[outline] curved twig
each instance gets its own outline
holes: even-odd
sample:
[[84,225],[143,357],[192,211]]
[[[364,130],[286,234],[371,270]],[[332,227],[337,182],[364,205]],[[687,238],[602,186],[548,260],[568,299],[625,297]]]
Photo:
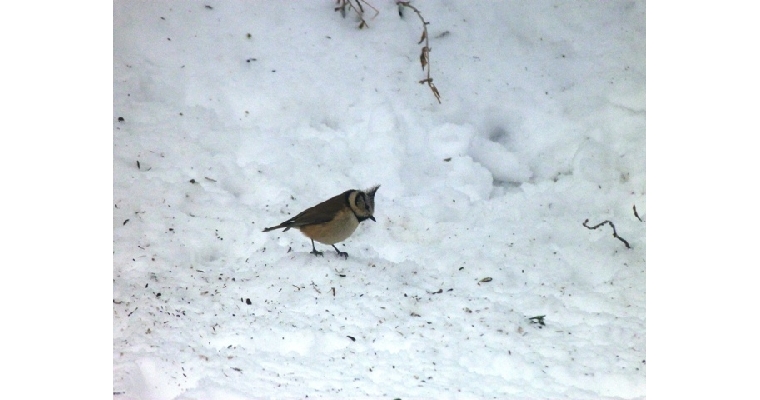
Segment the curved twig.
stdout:
[[592,227],[587,225],[589,221],[589,219],[587,219],[583,222],[583,226],[591,230],[592,230],[596,229],[605,224],[609,224],[612,227],[613,231],[613,236],[623,242],[626,247],[630,249],[631,247],[628,242],[617,234],[614,224],[610,221],[606,220]]

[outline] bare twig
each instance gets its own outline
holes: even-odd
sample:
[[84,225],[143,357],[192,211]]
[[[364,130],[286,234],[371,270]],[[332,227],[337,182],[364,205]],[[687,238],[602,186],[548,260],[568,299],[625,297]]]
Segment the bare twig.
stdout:
[[587,219],[583,222],[583,226],[591,230],[592,230],[596,229],[605,224],[609,224],[612,227],[613,231],[613,236],[623,242],[626,247],[630,249],[631,247],[628,242],[617,234],[614,224],[610,221],[606,220],[592,227],[587,225],[589,221],[589,219]]
[[371,4],[364,0],[359,0],[375,11],[375,15],[371,18],[373,19],[379,14],[379,10],[378,10],[373,6]]
[[433,83],[433,79],[430,75],[430,63],[429,54],[431,50],[429,44],[429,40],[427,28],[428,22],[426,22],[420,11],[415,7],[411,5],[409,1],[398,1],[396,3],[399,7],[399,13],[400,17],[403,17],[402,9],[405,7],[409,8],[417,14],[423,25],[423,32],[418,44],[421,44],[424,40],[425,44],[422,48],[420,56],[420,60],[423,71],[426,71],[426,78],[418,82],[421,84],[427,83],[440,105],[441,102],[439,91]]
[[641,222],[643,222],[642,218],[639,215],[636,209],[636,207],[637,206],[633,205],[633,212],[635,217]]

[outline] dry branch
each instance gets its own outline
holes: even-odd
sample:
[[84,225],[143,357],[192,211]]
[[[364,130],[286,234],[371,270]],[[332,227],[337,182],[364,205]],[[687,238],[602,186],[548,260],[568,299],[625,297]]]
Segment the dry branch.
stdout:
[[[426,74],[425,78],[419,81],[420,84],[427,84],[439,103],[441,103],[440,94],[437,88],[433,83],[433,79],[430,75],[430,59],[429,55],[431,50],[429,43],[429,37],[427,27],[428,23],[424,18],[419,10],[415,7],[411,5],[409,1],[396,1],[399,11],[399,16],[403,18],[403,9],[408,8],[414,11],[417,15],[422,23],[423,31],[418,44],[424,43],[419,56],[420,62],[423,70]],[[375,18],[379,13],[377,9],[365,0],[336,0],[336,5],[333,11],[340,12],[342,17],[345,18],[348,10],[354,10],[360,21],[358,29],[369,28],[369,26],[364,18],[365,10],[362,4],[366,5],[375,11],[375,15],[371,18]]]
[[364,18],[364,14],[365,12],[362,3],[363,3],[374,10],[375,14],[372,18],[376,17],[379,13],[379,11],[365,0],[336,0],[336,6],[334,11],[340,11],[343,18],[347,17],[346,16],[346,10],[349,9],[354,10],[360,20],[359,29],[365,28],[369,28],[369,26]]
[[430,61],[429,54],[431,50],[429,44],[429,40],[427,28],[428,22],[426,22],[420,11],[415,7],[411,5],[408,1],[398,1],[396,3],[399,7],[399,16],[403,18],[403,8],[406,7],[414,11],[418,16],[422,23],[423,29],[422,35],[418,43],[421,44],[424,40],[425,44],[421,49],[420,60],[422,68],[426,73],[426,78],[418,82],[421,84],[427,83],[440,105],[441,102],[439,91],[433,83],[433,79],[430,75]]

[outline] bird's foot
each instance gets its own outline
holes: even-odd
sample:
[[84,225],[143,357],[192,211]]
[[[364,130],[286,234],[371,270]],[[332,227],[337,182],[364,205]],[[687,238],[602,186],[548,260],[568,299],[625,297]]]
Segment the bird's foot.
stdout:
[[310,253],[315,255],[316,256],[323,256],[323,252],[314,250],[311,252]]
[[340,257],[344,257],[342,258],[346,259],[348,258],[348,254],[347,252],[343,252],[339,250],[338,249],[338,248],[333,245],[334,249],[335,249],[339,256]]

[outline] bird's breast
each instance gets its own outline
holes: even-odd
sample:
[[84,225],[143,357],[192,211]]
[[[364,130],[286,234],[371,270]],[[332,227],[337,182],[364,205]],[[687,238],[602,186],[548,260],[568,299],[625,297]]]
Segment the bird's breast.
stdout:
[[336,215],[331,221],[325,223],[303,226],[299,228],[303,234],[312,239],[321,243],[331,245],[345,240],[353,233],[360,223],[353,212],[347,208],[339,212]]

